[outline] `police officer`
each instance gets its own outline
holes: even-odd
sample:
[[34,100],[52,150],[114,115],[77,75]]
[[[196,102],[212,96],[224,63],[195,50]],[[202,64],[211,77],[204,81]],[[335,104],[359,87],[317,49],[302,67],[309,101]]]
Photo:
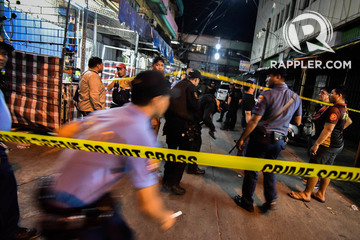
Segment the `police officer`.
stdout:
[[234,130],[235,125],[237,120],[237,111],[241,103],[242,99],[241,85],[235,84],[235,87],[231,93],[230,91],[229,102],[229,107],[224,124],[224,126],[220,129],[223,130]]
[[[250,134],[250,138],[246,153],[247,157],[263,158],[272,159],[276,159],[281,150],[285,147],[284,139],[287,134],[290,120],[296,125],[300,125],[302,112],[300,98],[292,91],[288,87],[285,83],[286,69],[277,67],[269,69],[267,80],[269,86],[273,90],[264,91],[259,97],[259,99],[252,112],[252,116],[238,142],[238,147],[241,151],[245,140]],[[235,196],[234,201],[241,207],[250,212],[254,211],[253,204],[254,200],[253,196],[258,178],[258,173],[254,171],[245,171],[245,175],[242,190],[242,196]],[[264,193],[266,202],[263,205],[261,209],[264,212],[275,209],[277,196],[276,187],[276,175],[273,173],[263,173],[264,177]]]
[[[198,95],[196,86],[199,84],[201,76],[200,72],[196,70],[193,70],[188,73],[188,78],[181,81],[175,85],[171,91],[173,95],[178,95],[178,97],[171,99],[170,106],[165,115],[166,122],[164,128],[164,133],[166,136],[166,141],[169,149],[191,150],[195,150],[199,148],[199,138],[201,146],[201,135],[199,123],[200,115],[200,109],[198,99]],[[186,192],[184,188],[180,187],[180,182],[187,163],[183,163],[166,161],[163,180],[163,189],[166,191],[176,195],[182,195]],[[197,170],[191,173],[200,174],[204,174],[204,171],[199,169],[196,164],[193,170]]]

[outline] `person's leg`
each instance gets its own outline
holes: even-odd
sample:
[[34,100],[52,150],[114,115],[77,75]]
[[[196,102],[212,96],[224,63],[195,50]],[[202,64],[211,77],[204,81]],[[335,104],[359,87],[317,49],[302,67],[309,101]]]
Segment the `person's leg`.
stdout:
[[[199,168],[197,164],[195,163],[191,164],[187,164],[187,173],[192,174],[202,175],[205,174],[205,170]],[[199,134],[195,136],[195,140],[192,142],[192,146],[191,151],[200,152],[201,147],[202,143],[201,134],[200,132]]]
[[15,176],[4,149],[0,148],[0,209],[0,229],[1,235],[4,239],[9,238],[17,232],[18,228],[19,215],[19,211],[17,191],[17,186]]

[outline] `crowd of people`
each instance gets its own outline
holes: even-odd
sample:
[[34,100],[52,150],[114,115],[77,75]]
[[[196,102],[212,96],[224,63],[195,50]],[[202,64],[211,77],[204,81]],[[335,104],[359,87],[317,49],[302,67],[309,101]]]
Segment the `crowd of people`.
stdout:
[[[127,77],[126,65],[122,63],[116,65],[115,79],[107,86],[107,91],[112,91],[113,101],[111,108],[105,111],[97,111],[105,109],[105,87],[99,74],[104,70],[101,58],[91,57],[88,63],[88,70],[83,73],[79,85],[79,109],[84,117],[59,129],[59,136],[144,146],[156,147],[162,116],[165,120],[163,130],[168,148],[200,152],[202,143],[201,130],[203,125],[207,126],[209,135],[216,141],[216,130],[213,120],[214,113],[227,111],[222,130],[234,130],[237,119],[238,108],[242,107],[242,135],[237,143],[238,155],[257,158],[276,159],[285,146],[290,122],[299,126],[302,118],[301,98],[285,84],[286,69],[272,68],[268,70],[267,85],[271,90],[264,91],[255,99],[255,79],[248,79],[245,86],[230,84],[228,97],[222,102],[216,98],[216,83],[211,82],[203,95],[197,88],[202,78],[201,72],[194,69],[188,69],[186,74],[172,85],[164,75],[164,61],[160,56],[154,59],[151,70],[141,72],[132,80],[120,80]],[[80,239],[122,239],[134,239],[131,230],[118,212],[110,194],[111,187],[128,172],[135,188],[139,207],[144,213],[159,222],[162,229],[166,230],[173,226],[176,220],[174,213],[165,207],[159,193],[157,170],[159,162],[155,160],[90,152],[85,152],[67,149],[62,151],[59,157],[63,162],[58,175],[54,177],[47,190],[47,195],[43,196],[48,214],[70,213],[84,209],[108,207],[112,214],[105,222],[98,222],[100,228],[84,228],[77,233]],[[316,128],[316,139],[310,150],[310,162],[315,163],[332,165],[337,154],[342,150],[344,143],[343,130],[351,124],[346,107],[346,87],[340,86],[330,90],[325,88],[320,91],[319,100],[332,102],[334,106],[323,106],[317,108],[313,118]],[[0,148],[1,163],[0,168],[0,231],[6,239],[27,239],[36,234],[34,230],[25,229],[18,226],[19,215],[15,177],[7,158],[6,147],[2,142]],[[185,168],[188,174],[202,175],[206,172],[195,163],[165,161],[161,191],[176,195],[184,195],[187,191],[180,185]],[[258,177],[258,172],[246,170],[241,194],[234,198],[235,203],[247,211],[254,212],[254,193]],[[319,178],[308,178],[305,190],[301,192],[290,192],[289,196],[297,200],[308,201],[312,198],[325,203],[325,193],[330,179],[320,179],[320,188],[316,193],[312,192]],[[263,173],[265,202],[261,209],[267,211],[277,209],[276,173]],[[0,96],[0,130],[10,131],[11,123],[10,115],[2,96]],[[0,41],[0,68],[5,66],[7,54],[13,50],[10,45]],[[61,236],[67,232],[60,230],[47,233],[50,239]],[[219,122],[224,118],[221,114]]]

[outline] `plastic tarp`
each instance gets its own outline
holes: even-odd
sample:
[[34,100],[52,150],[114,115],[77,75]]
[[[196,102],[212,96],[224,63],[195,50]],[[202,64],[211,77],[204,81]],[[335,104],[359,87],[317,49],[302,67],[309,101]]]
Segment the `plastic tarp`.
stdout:
[[148,41],[152,41],[151,30],[151,26],[144,20],[141,17],[129,4],[126,0],[119,0],[119,13],[118,17],[120,22],[125,24],[132,30],[133,30],[139,34],[139,36],[140,36]]
[[118,17],[120,22],[125,24],[132,30],[136,32],[143,38],[150,42],[153,41],[154,45],[154,48],[158,50],[165,58],[169,60],[170,63],[174,63],[173,51],[171,47],[164,41],[157,31],[152,28],[146,21],[142,19],[138,13],[132,8],[126,0],[119,0],[119,13]]
[[170,63],[174,63],[174,59],[173,52],[172,48],[163,40],[157,31],[153,29],[152,31],[153,35],[153,41],[155,50],[156,49],[162,54],[163,54],[165,58],[169,60]]

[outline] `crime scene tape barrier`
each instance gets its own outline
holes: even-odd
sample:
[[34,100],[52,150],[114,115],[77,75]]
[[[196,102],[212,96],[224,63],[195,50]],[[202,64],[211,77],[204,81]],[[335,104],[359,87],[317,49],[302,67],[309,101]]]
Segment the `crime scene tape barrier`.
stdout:
[[[200,71],[201,75],[210,78],[214,79],[228,82],[246,86],[250,87],[253,85],[252,84],[242,81],[224,76],[218,74],[214,74],[202,71]],[[308,98],[302,96],[298,96],[303,100],[318,103],[325,105],[333,106],[333,104],[329,103],[321,102],[321,101]],[[176,71],[169,73],[165,74],[165,76],[176,75],[185,73],[185,71]],[[111,79],[111,81],[115,80],[120,81],[130,80],[134,79],[134,77],[130,77],[128,78],[117,78]],[[270,90],[271,88],[261,86],[257,85],[254,85],[255,87],[256,88],[264,90]],[[360,113],[360,110],[353,109],[351,108],[347,108],[349,112],[350,111]]]
[[209,153],[186,151],[161,148],[139,146],[115,143],[76,139],[23,133],[0,131],[0,141],[23,143],[44,146],[80,150],[94,152],[137,157],[154,159],[187,163],[195,163],[208,166],[257,171],[307,177],[316,177],[327,178],[346,181],[360,182],[360,168],[316,164],[255,158],[234,156]]

